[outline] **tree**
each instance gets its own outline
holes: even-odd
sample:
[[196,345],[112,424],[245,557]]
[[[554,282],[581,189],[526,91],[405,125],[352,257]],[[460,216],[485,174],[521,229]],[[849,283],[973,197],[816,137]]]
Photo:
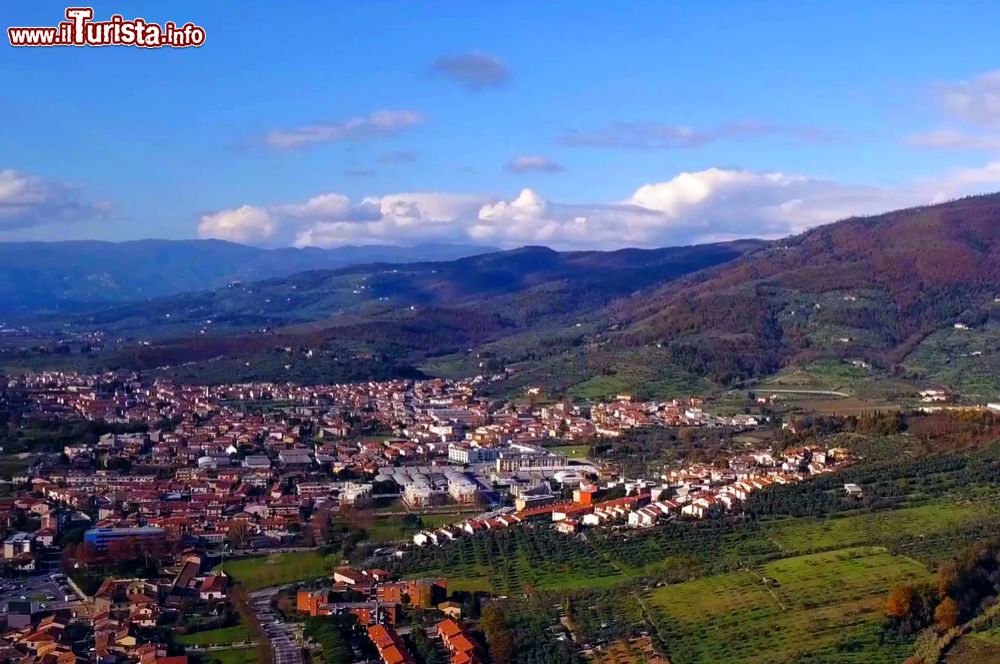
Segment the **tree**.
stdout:
[[508,664],[513,661],[515,650],[514,639],[502,609],[496,602],[492,602],[483,608],[481,624],[488,644],[491,658],[498,664]]
[[957,603],[951,597],[947,597],[940,602],[934,612],[935,622],[939,630],[946,631],[958,625],[960,620],[960,609]]
[[902,619],[906,619],[910,617],[913,611],[914,604],[916,597],[916,591],[912,586],[906,585],[895,587],[890,594],[887,600],[885,609],[888,616]]
[[439,664],[439,657],[437,651],[433,642],[428,638],[424,629],[420,627],[411,630],[411,639],[414,650],[423,664]]
[[353,654],[350,647],[349,635],[350,629],[348,624],[337,617],[321,617],[307,618],[303,632],[305,636],[314,640],[322,646],[324,662],[328,662],[332,664],[347,664],[353,661]]
[[228,539],[231,546],[235,549],[244,548],[249,539],[250,527],[246,521],[240,520],[236,520],[230,524],[228,532]]
[[937,590],[940,595],[945,595],[958,581],[958,571],[954,561],[948,561],[940,564],[938,568],[937,577]]
[[314,539],[317,544],[322,545],[328,542],[330,534],[330,517],[328,509],[324,506],[320,506],[313,514],[310,520]]

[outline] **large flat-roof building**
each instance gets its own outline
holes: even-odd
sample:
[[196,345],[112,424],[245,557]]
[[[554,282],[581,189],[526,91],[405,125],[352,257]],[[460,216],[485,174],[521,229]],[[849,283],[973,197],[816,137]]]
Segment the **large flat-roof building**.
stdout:
[[98,528],[87,530],[84,534],[84,542],[91,544],[99,551],[104,551],[113,542],[131,539],[138,540],[142,542],[159,541],[165,540],[166,534],[164,530],[158,527],[148,526],[144,527],[118,528]]

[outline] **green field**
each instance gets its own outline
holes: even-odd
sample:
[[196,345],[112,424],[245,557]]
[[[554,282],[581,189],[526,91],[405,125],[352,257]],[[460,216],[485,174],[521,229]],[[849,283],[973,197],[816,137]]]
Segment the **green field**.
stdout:
[[375,543],[390,543],[409,539],[421,529],[437,528],[461,521],[468,515],[456,514],[419,514],[422,526],[418,528],[408,527],[403,523],[403,516],[394,514],[375,517],[373,521],[364,525],[368,541]]
[[878,407],[884,408],[889,403],[887,399],[899,394],[914,394],[917,388],[903,380],[889,377],[876,371],[855,366],[848,360],[828,358],[814,361],[802,366],[791,366],[753,385],[749,389],[760,395],[766,395],[775,390],[829,391],[845,393],[848,397],[827,396],[814,398],[807,394],[780,394],[780,404],[785,406],[800,407],[805,410],[817,409],[829,413],[855,414]]
[[596,400],[604,400],[614,397],[616,394],[627,391],[629,384],[624,380],[616,376],[594,376],[570,388],[570,394],[575,397],[583,399]]
[[907,649],[877,643],[882,615],[881,609],[888,591],[895,585],[929,580],[932,576],[920,563],[904,557],[891,555],[881,548],[861,547],[783,559],[750,571],[726,573],[663,587],[649,592],[644,602],[665,641],[670,659],[677,664],[738,662],[763,663],[825,661],[868,663],[902,661]]
[[959,528],[979,514],[996,511],[988,503],[956,503],[948,501],[894,510],[818,519],[801,518],[781,520],[762,524],[763,532],[786,552],[797,553],[874,543],[888,536],[909,535],[930,537]]
[[340,557],[334,554],[325,557],[317,551],[309,551],[248,557],[226,561],[223,568],[222,564],[215,569],[223,569],[247,590],[252,591],[271,586],[295,582],[330,575],[333,566],[339,563]]
[[260,655],[258,649],[253,648],[249,649],[230,649],[210,652],[201,655],[201,661],[207,664],[217,662],[220,664],[258,664],[260,661]]
[[585,458],[589,450],[589,445],[566,445],[546,448],[549,452],[563,455],[570,459],[574,459]]
[[244,642],[254,640],[248,628],[242,625],[237,626],[208,630],[180,636],[176,640],[183,645],[196,645],[200,646],[209,645],[218,645]]
[[463,592],[493,592],[493,584],[490,578],[490,569],[486,566],[478,564],[467,564],[446,574],[441,568],[432,569],[408,574],[407,578],[442,577],[448,578],[448,593]]

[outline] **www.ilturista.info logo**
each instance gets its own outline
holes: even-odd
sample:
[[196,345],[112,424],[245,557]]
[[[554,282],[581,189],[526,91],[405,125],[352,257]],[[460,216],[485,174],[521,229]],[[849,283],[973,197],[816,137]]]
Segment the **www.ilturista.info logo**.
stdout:
[[161,25],[138,18],[127,20],[118,14],[112,15],[108,21],[93,21],[94,11],[89,7],[70,7],[65,10],[66,20],[53,27],[11,27],[7,29],[11,47],[94,46],[133,46],[145,48],[157,48],[168,47],[175,48],[200,47],[206,40],[206,29],[189,22],[180,27],[170,20]]

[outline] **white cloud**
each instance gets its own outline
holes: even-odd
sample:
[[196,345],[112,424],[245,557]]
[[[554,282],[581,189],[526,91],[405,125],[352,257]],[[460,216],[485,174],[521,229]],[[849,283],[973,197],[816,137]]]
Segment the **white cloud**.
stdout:
[[240,207],[202,216],[198,231],[200,237],[252,243],[265,241],[271,238],[277,229],[276,221],[269,211],[262,208],[249,205],[244,205]]
[[513,158],[507,165],[509,171],[520,174],[530,172],[554,173],[563,171],[566,169],[559,163],[540,155],[524,155]]
[[912,134],[905,137],[905,142],[913,146],[935,149],[981,151],[995,153],[1000,152],[1000,70],[993,70],[978,75],[969,80],[939,83],[931,87],[931,92],[947,119],[947,125],[936,129]]
[[313,197],[304,203],[278,206],[274,208],[275,213],[280,216],[310,221],[329,221],[338,220],[376,218],[373,211],[364,205],[354,206],[348,196],[337,193],[328,193]]
[[1000,134],[989,132],[970,132],[955,128],[943,128],[924,132],[915,133],[906,137],[906,142],[913,146],[934,149],[951,149],[995,152],[1000,151]]
[[931,197],[931,202],[937,202],[968,194],[979,193],[996,188],[1000,181],[1000,161],[994,161],[981,167],[960,169],[956,170],[945,176],[933,181],[929,181],[924,185],[927,190],[934,193]]
[[972,79],[936,85],[936,91],[942,104],[947,112],[964,121],[975,124],[992,125],[1000,124],[1000,69],[981,73]]
[[294,246],[317,246],[326,247],[347,244],[403,244],[434,240],[468,241],[468,237],[463,236],[463,222],[474,216],[483,199],[476,196],[430,192],[415,192],[365,198],[357,208],[369,213],[364,217],[356,215],[350,219],[320,221],[297,231],[293,242]]
[[541,243],[557,248],[583,248],[606,249],[630,246],[671,246],[749,237],[779,238],[846,217],[930,203],[988,190],[1000,184],[1000,161],[980,168],[955,171],[945,176],[896,187],[880,187],[845,184],[796,174],[715,168],[679,174],[667,180],[642,185],[621,201],[608,203],[551,202],[534,189],[526,188],[511,199],[437,192],[413,192],[366,198],[356,203],[341,194],[323,194],[300,204],[276,206],[268,209],[245,207],[208,216],[226,221],[229,228],[249,225],[232,220],[254,220],[262,238],[304,246],[335,246],[345,244],[412,244],[422,242],[474,242],[508,247]]
[[382,110],[373,112],[366,116],[351,118],[341,122],[326,124],[317,124],[288,129],[275,130],[264,136],[264,142],[267,146],[277,149],[292,149],[305,147],[319,143],[347,140],[362,140],[392,136],[423,123],[425,118],[421,113],[411,110]]
[[12,169],[0,169],[0,231],[19,229],[56,223],[81,221],[103,217],[109,209],[108,202],[88,200],[79,187],[69,184],[45,179]]

